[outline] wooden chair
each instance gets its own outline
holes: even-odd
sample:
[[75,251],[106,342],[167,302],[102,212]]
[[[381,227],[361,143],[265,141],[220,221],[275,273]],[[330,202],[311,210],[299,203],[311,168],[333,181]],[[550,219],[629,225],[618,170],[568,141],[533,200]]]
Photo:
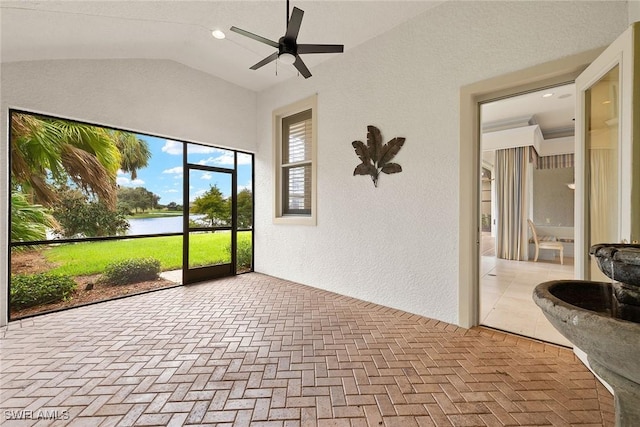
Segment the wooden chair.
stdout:
[[540,240],[537,234],[535,226],[533,222],[528,218],[528,224],[531,229],[534,243],[535,247],[535,253],[534,262],[537,262],[540,249],[544,249],[555,250],[559,251],[560,261],[563,266],[563,253],[564,247],[562,243],[554,240]]

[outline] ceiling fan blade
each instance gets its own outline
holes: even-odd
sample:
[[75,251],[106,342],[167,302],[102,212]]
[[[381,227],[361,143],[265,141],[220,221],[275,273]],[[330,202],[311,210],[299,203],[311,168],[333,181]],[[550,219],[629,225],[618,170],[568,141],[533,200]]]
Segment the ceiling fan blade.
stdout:
[[285,35],[285,39],[290,39],[295,40],[297,39],[301,24],[304,13],[305,12],[300,9],[294,6],[292,14],[288,23],[287,28]]
[[296,55],[296,59],[294,63],[295,68],[306,78],[312,77],[311,76],[311,74],[309,70],[300,57],[300,56]]
[[276,42],[263,37],[241,29],[234,26],[233,26],[229,29],[232,31],[245,36],[273,47],[278,48],[279,44]]
[[301,44],[297,46],[297,54],[323,53],[342,53],[344,50],[344,45],[317,44]]
[[265,65],[277,59],[278,57],[278,53],[276,52],[271,55],[265,58],[251,67],[249,69],[256,70]]

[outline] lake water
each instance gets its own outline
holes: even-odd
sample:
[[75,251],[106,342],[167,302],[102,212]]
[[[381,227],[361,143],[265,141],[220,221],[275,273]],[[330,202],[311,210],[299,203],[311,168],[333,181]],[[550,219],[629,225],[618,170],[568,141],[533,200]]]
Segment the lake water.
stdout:
[[[129,219],[129,229],[126,235],[141,235],[150,234],[173,233],[180,233],[183,229],[183,215],[175,216],[151,218]],[[198,219],[203,217],[203,215],[191,215],[191,219]]]
[[[183,215],[178,216],[174,216],[150,218],[128,219],[129,224],[129,228],[126,235],[144,235],[168,233],[182,233],[183,229]],[[60,239],[61,237],[54,234],[51,230],[47,230],[47,239],[50,240]],[[195,220],[203,218],[205,215],[190,215],[190,218]]]

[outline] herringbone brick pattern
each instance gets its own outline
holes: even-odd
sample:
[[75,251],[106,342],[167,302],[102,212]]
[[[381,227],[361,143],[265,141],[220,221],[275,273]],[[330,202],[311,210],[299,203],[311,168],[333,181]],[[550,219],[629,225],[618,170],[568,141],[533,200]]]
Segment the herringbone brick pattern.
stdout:
[[[612,397],[568,350],[484,329],[467,330],[415,315],[258,274],[248,274],[214,282],[165,290],[39,317],[11,324],[1,332],[1,404],[3,425],[141,426],[152,425],[284,426],[388,426],[613,425]],[[45,415],[58,414],[60,419],[54,422]]]

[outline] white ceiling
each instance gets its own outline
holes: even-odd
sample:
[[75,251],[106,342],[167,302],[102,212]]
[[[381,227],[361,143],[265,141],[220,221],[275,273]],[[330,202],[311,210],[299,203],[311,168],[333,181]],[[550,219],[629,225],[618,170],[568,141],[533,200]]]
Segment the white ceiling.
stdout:
[[[484,128],[510,128],[523,125],[522,120],[533,118],[533,124],[538,124],[546,140],[569,135],[573,135],[575,112],[575,84],[568,84],[495,101],[483,104],[481,108],[481,121]],[[551,94],[550,96],[542,97],[546,94]]]
[[[249,89],[259,91],[292,77],[301,78],[293,67],[280,64],[277,71],[275,62],[255,71],[249,70],[250,66],[274,52],[273,48],[229,31],[232,25],[276,41],[284,34],[286,26],[286,0],[248,1],[2,1],[0,3],[1,21],[1,62],[49,59],[75,59],[140,58],[173,60]],[[319,1],[293,0],[290,7],[297,6],[305,12],[298,39],[298,43],[321,44],[344,44],[346,51],[380,34],[443,2],[438,1]],[[315,65],[340,54],[312,54],[302,56],[313,74]],[[228,35],[225,40],[216,40],[210,35],[213,29],[221,29]]]
[[[238,1],[22,1],[0,1],[1,44],[0,59],[4,62],[50,59],[85,59],[140,58],[172,60],[252,90],[259,91],[290,78],[301,78],[292,66],[279,64],[276,76],[276,62],[254,71],[248,67],[274,52],[272,48],[228,30],[233,25],[276,41],[284,33],[286,24],[286,0]],[[293,0],[290,7],[297,6],[305,12],[298,40],[301,43],[344,44],[347,51],[440,4],[447,0],[393,1],[363,1]],[[574,108],[574,86],[550,89],[554,97],[542,98],[542,93],[533,93],[485,104],[482,110],[482,123],[508,122],[515,118],[534,117],[544,133],[573,126]],[[332,58],[339,60],[340,54],[313,54],[302,56],[313,74],[315,65]],[[228,37],[217,41],[211,35],[212,29],[223,29]]]

